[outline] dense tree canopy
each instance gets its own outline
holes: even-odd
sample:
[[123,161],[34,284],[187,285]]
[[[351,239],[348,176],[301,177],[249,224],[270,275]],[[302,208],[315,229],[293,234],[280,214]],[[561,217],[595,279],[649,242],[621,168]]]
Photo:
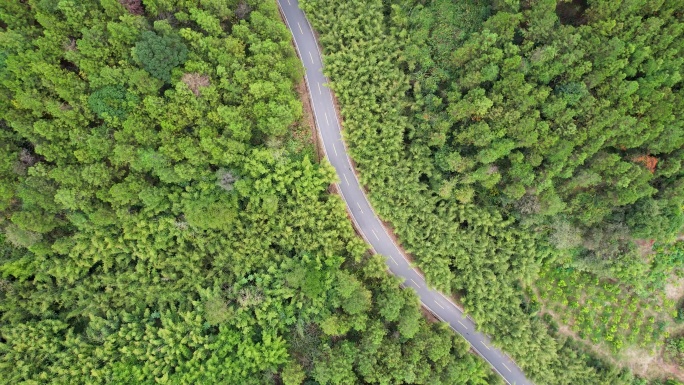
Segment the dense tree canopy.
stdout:
[[171,0],[33,1],[10,0],[0,3],[0,306],[0,378],[11,384],[127,384],[295,384],[310,383],[482,384],[496,381],[483,361],[468,353],[467,343],[442,326],[424,321],[414,292],[400,290],[397,281],[386,274],[381,257],[369,257],[364,244],[354,236],[341,200],[326,191],[335,178],[330,166],[313,162],[314,152],[302,119],[302,106],[293,85],[301,79],[301,66],[293,51],[289,34],[272,1],[179,1]]
[[678,235],[684,222],[681,166],[684,131],[682,124],[682,16],[676,1],[589,1],[583,8],[579,2],[535,1],[336,1],[302,0],[303,6],[320,35],[325,51],[326,70],[340,102],[346,137],[375,207],[394,226],[401,241],[435,287],[457,294],[483,330],[494,335],[497,343],[513,354],[526,372],[539,384],[628,384],[632,376],[586,356],[561,337],[552,338],[533,298],[533,285],[541,269],[569,268],[636,286],[642,292],[650,288],[640,279],[659,263],[640,256],[633,240],[640,238],[669,242]]
[[[303,74],[274,1],[240,0],[88,0],[7,0],[0,7],[0,377],[16,384],[65,383],[416,384],[493,384],[499,381],[445,326],[424,321],[414,292],[399,290],[397,280],[387,275],[381,258],[368,256],[366,246],[354,236],[341,200],[326,191],[335,174],[328,165],[315,163],[295,85]],[[537,384],[646,384],[584,352],[581,346],[557,333],[535,297],[536,283],[569,296],[564,277],[580,282],[610,280],[601,286],[611,294],[627,287],[644,298],[665,285],[667,276],[684,265],[679,246],[666,246],[680,233],[684,219],[682,84],[684,25],[677,0],[603,1],[301,0],[324,44],[326,69],[340,102],[346,137],[375,207],[390,222],[433,286],[458,296],[483,329],[511,354]],[[681,336],[671,336],[665,349],[670,360],[679,361]],[[657,244],[654,254],[641,255],[636,244]],[[606,325],[621,326],[620,319],[604,317]]]
[[422,106],[411,145],[433,153],[435,168],[429,173],[433,187],[442,193],[478,190],[477,200],[496,200],[525,217],[552,216],[562,213],[572,225],[601,232],[607,222],[621,221],[634,237],[670,240],[676,236],[684,223],[681,207],[684,203],[681,166],[684,143],[681,88],[684,59],[680,37],[684,34],[676,2],[600,2],[578,10],[582,14],[569,14],[561,3],[553,0],[502,6],[476,31],[445,47],[434,43],[433,50],[455,49],[447,56],[440,51],[437,60],[423,64],[420,59],[430,54],[428,49],[410,58],[409,63],[421,74],[416,92],[418,105]]

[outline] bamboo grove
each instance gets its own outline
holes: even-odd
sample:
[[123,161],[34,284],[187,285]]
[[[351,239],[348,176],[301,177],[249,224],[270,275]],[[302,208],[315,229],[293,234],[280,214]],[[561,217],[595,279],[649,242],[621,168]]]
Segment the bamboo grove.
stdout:
[[8,0],[0,3],[0,351],[0,382],[10,384],[286,384],[493,384],[499,381],[483,362],[468,352],[468,344],[442,325],[426,322],[413,292],[399,289],[397,280],[386,274],[381,257],[372,257],[353,232],[340,199],[327,191],[335,176],[329,165],[317,164],[295,85],[302,80],[301,67],[274,1],[210,0],[90,0]]
[[[492,334],[496,343],[512,355],[537,384],[641,384],[647,382],[586,352],[582,345],[555,332],[554,321],[543,315],[536,287],[541,274],[547,281],[574,271],[599,286],[602,279],[616,282],[643,296],[653,295],[683,263],[662,253],[645,253],[637,245],[670,244],[680,234],[684,220],[684,181],[682,167],[684,140],[681,70],[684,56],[682,13],[677,1],[450,1],[396,1],[301,0],[324,47],[326,70],[340,103],[346,138],[374,206],[394,227],[402,243],[434,287],[457,295],[485,332]],[[600,336],[609,335],[596,324]]]

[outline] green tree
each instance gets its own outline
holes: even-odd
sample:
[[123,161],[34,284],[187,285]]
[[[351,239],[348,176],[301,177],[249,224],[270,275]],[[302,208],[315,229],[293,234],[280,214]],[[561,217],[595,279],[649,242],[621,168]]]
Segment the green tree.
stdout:
[[166,82],[170,82],[172,70],[186,61],[188,51],[186,46],[181,42],[179,38],[167,35],[160,35],[151,31],[145,31],[141,34],[141,38],[133,48],[132,52],[134,60],[156,78]]
[[117,118],[122,121],[126,118],[128,112],[137,102],[136,98],[132,94],[128,93],[123,86],[106,86],[96,91],[89,96],[88,103],[90,109],[103,119],[112,118]]
[[297,363],[293,362],[289,362],[283,369],[281,376],[284,385],[301,385],[306,378],[306,375],[301,365]]

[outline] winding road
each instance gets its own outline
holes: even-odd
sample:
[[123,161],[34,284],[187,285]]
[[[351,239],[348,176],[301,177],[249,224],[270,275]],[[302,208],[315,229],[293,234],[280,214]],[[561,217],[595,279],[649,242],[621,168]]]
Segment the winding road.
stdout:
[[327,80],[323,73],[323,62],[314,33],[303,11],[299,8],[297,0],[277,0],[294,39],[294,43],[305,68],[305,76],[313,108],[315,121],[327,158],[335,169],[339,177],[338,190],[346,204],[351,217],[357,229],[376,253],[384,256],[389,269],[394,275],[404,278],[403,286],[413,288],[417,293],[423,305],[468,341],[476,352],[489,363],[494,370],[510,385],[532,385],[517,365],[504,353],[492,345],[489,337],[476,331],[476,325],[471,318],[464,315],[463,311],[443,294],[428,287],[424,278],[418,271],[414,269],[381,222],[371,206],[354,172],[342,135],[331,92],[326,86]]

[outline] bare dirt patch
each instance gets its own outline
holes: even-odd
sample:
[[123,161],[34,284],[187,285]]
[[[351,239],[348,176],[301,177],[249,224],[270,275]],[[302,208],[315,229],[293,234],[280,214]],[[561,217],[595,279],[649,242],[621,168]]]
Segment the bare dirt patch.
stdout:
[[654,240],[636,239],[635,238],[634,242],[637,246],[637,249],[641,256],[646,259],[650,258],[654,252],[653,251],[653,246],[655,242]]
[[663,378],[663,374],[666,373],[672,376],[681,381],[684,381],[684,371],[677,365],[673,363],[666,362],[660,357],[656,360],[655,364],[650,367],[647,376],[651,378]]
[[634,373],[640,376],[648,378],[659,378],[663,379],[673,377],[679,380],[684,380],[684,372],[676,365],[665,361],[662,357],[662,352],[651,353],[636,349],[627,349],[621,358]]
[[667,284],[665,288],[665,292],[666,298],[672,300],[677,301],[684,296],[684,278],[680,278],[671,281]]

